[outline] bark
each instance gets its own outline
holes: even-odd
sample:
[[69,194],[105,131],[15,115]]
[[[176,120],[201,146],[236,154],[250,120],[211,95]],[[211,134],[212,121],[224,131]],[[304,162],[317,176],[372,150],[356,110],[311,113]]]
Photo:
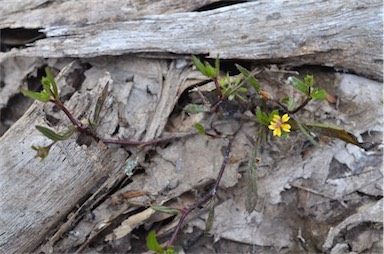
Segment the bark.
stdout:
[[[110,16],[107,23],[105,15],[100,17],[101,23],[93,22],[87,25],[87,19],[77,24],[64,24],[51,21],[55,26],[32,22],[33,26],[41,27],[47,38],[39,40],[28,48],[3,55],[1,58],[18,55],[56,58],[65,57],[92,57],[100,55],[120,55],[130,53],[148,53],[205,54],[214,58],[218,53],[222,59],[250,59],[284,63],[295,66],[307,64],[329,66],[359,74],[382,81],[382,1],[370,1],[346,2],[342,0],[335,0],[324,3],[312,0],[303,2],[260,1],[233,5],[211,11],[197,12],[187,12],[146,16],[140,16],[149,12],[135,12],[134,19]],[[56,11],[60,13],[68,13],[68,7],[62,3]],[[69,16],[76,20],[81,13],[72,12]],[[15,20],[13,22],[19,26],[32,26]],[[154,9],[154,13],[163,13],[163,9]],[[186,11],[196,7],[188,5]],[[92,21],[96,20],[91,11]],[[14,19],[8,16],[9,23]],[[53,16],[48,14],[47,19]]]
[[[186,89],[205,79],[192,70],[187,54],[203,54],[212,58],[249,60],[255,63],[275,63],[287,67],[318,65],[332,67],[382,81],[382,1],[357,1],[353,3],[341,0],[321,2],[313,0],[303,2],[267,0],[236,4],[208,11],[197,12],[193,10],[218,1],[145,1],[133,0],[123,5],[121,0],[107,1],[96,0],[87,2],[31,0],[27,1],[8,1],[0,7],[0,28],[41,29],[47,38],[28,38],[15,43],[29,46],[0,53],[3,86],[1,92],[0,104],[2,109],[16,95],[29,75],[36,75],[36,68],[45,64],[61,69],[74,58],[79,58],[79,64],[89,64],[80,92],[75,93],[66,104],[76,117],[90,115],[106,79],[111,85],[99,131],[109,138],[114,135],[122,139],[149,140],[162,135],[178,99]],[[222,161],[221,147],[225,147],[225,142],[197,137],[183,142],[176,142],[164,148],[157,148],[153,161],[144,163],[146,150],[132,148],[129,152],[112,145],[105,150],[98,147],[95,142],[88,146],[79,144],[75,137],[53,146],[48,158],[42,162],[35,158],[31,145],[48,145],[48,141],[33,126],[52,124],[47,120],[50,115],[62,120],[51,128],[59,130],[68,123],[64,116],[39,103],[35,103],[0,139],[0,253],[30,252],[38,248],[44,252],[70,250],[73,245],[84,247],[99,233],[96,229],[104,230],[115,219],[136,210],[126,203],[117,209],[114,202],[124,193],[143,191],[153,194],[155,199],[144,198],[134,205],[144,207],[147,202],[164,203],[214,179],[218,168]],[[215,232],[222,237],[255,245],[288,248],[297,234],[291,230],[289,222],[279,222],[289,207],[283,206],[283,194],[287,188],[295,188],[306,193],[321,193],[327,199],[319,201],[317,196],[308,202],[313,206],[306,206],[305,198],[296,202],[310,215],[312,207],[324,202],[330,210],[332,202],[352,193],[357,201],[362,192],[370,197],[379,196],[382,190],[379,153],[366,154],[359,150],[348,149],[339,141],[334,147],[317,151],[308,161],[295,153],[290,159],[275,156],[277,147],[266,159],[273,167],[271,173],[260,173],[259,192],[271,214],[269,219],[261,212],[255,212],[241,224],[248,237],[215,225]],[[355,136],[371,131],[382,132],[382,101],[379,96],[381,84],[361,78],[358,82],[347,80],[350,75],[342,76],[344,87],[337,90],[344,103],[344,113],[324,105],[311,111],[323,115],[334,114],[339,122],[352,123]],[[221,188],[237,186],[239,165],[246,164],[254,126],[242,131],[233,151],[233,160],[222,182]],[[345,190],[342,186],[355,186],[353,181],[344,183],[344,176],[329,180],[335,161],[356,171],[365,169],[362,165],[368,165],[370,171],[357,187]],[[229,219],[239,218],[244,210],[241,206],[244,186],[239,183],[237,197],[223,203],[219,218],[224,226]],[[124,171],[130,158],[148,166],[145,175],[138,175],[123,189],[110,198],[108,193],[126,177]],[[128,235],[135,226],[147,221],[152,212],[145,210],[147,217],[129,224],[129,230],[116,227],[115,231],[105,237],[105,241],[114,241],[117,235]],[[180,117],[178,131],[190,128],[191,124],[202,119]],[[82,234],[76,241],[68,237],[59,242],[57,249],[52,247],[76,225],[76,231]],[[343,224],[327,239],[324,250],[329,251],[336,234],[347,227]],[[382,204],[378,201],[375,207],[375,223],[380,223],[379,215]],[[279,240],[265,238],[266,233],[275,234],[280,225]],[[13,45],[15,37],[2,37],[2,44]],[[261,222],[264,230],[254,232],[256,226],[248,221]],[[95,221],[82,220],[92,210],[96,217]],[[354,156],[360,159],[354,164],[348,160]],[[348,92],[348,85],[353,85],[355,94]],[[357,221],[352,218],[345,223],[349,225]],[[224,215],[236,207],[241,207],[230,214]],[[311,183],[304,182],[312,177],[316,180]],[[71,90],[64,81],[62,88]],[[236,226],[240,220],[229,223]],[[152,222],[161,220],[152,217]]]

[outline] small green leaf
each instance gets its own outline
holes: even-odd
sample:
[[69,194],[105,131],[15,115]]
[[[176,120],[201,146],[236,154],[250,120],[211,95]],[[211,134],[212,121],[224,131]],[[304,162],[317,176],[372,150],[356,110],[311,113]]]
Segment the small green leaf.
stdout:
[[216,70],[209,62],[205,62],[207,76],[210,78],[216,78],[218,76],[218,72]]
[[277,110],[273,110],[270,114],[268,120],[268,125],[273,119],[274,115],[278,115],[279,113],[279,111]]
[[73,133],[75,129],[75,127],[73,126],[69,128],[69,130],[62,135],[58,134],[51,130],[45,127],[36,125],[36,129],[38,130],[45,136],[50,139],[56,142],[56,141],[60,141],[68,139]]
[[288,78],[289,83],[298,90],[302,92],[307,95],[309,95],[309,89],[308,85],[295,77],[292,76]]
[[308,87],[312,87],[314,78],[313,79],[313,75],[306,75],[304,78],[304,80],[306,84]]
[[53,97],[53,92],[51,90],[51,86],[50,82],[47,78],[43,77],[41,81],[42,84],[45,92],[51,96]]
[[36,153],[35,158],[41,158],[41,162],[42,161],[48,156],[51,146],[52,145],[50,145],[45,147],[37,146],[38,147],[32,146],[31,148],[37,152],[37,155]]
[[313,135],[310,135],[306,129],[303,124],[302,124],[298,121],[291,118],[290,121],[294,123],[293,124],[297,126],[304,135],[305,136],[306,136],[311,143],[318,147],[319,147],[318,141],[317,143],[312,136]]
[[203,75],[208,76],[207,73],[206,67],[204,65],[196,56],[192,55],[192,57],[194,64]]
[[180,211],[176,209],[167,207],[166,206],[158,205],[151,205],[151,207],[152,209],[160,212],[172,214],[179,215],[180,213]]
[[199,104],[189,104],[184,107],[184,111],[187,112],[187,113],[193,115],[191,114],[196,114],[204,112],[209,112],[210,110],[210,109],[203,105]]
[[312,99],[323,100],[325,99],[327,94],[325,90],[323,89],[319,90],[316,88],[315,87],[311,94]]
[[200,134],[205,135],[206,133],[205,129],[200,123],[196,123],[195,122],[194,127]]
[[269,116],[264,112],[261,111],[260,107],[257,107],[256,109],[256,113],[257,119],[260,124],[263,124],[268,126],[270,122],[269,120]]
[[242,74],[251,85],[258,93],[261,87],[260,83],[258,82],[256,78],[255,79],[248,70],[241,66],[237,64],[235,64],[236,67]]
[[54,97],[56,98],[54,99],[58,99],[58,89],[56,83],[52,74],[49,68],[47,67],[46,66],[45,70],[47,77],[51,84],[52,89]]
[[279,101],[283,104],[286,105],[288,110],[291,111],[294,109],[295,109],[296,105],[296,103],[293,97],[286,97],[281,100]]
[[23,89],[20,91],[24,94],[23,95],[35,100],[38,100],[42,102],[48,102],[50,99],[50,95],[44,91],[39,92],[35,92]]
[[161,247],[159,243],[158,243],[156,238],[156,234],[154,230],[151,230],[146,239],[146,241],[147,247],[151,250],[156,252],[157,253],[163,253],[165,251],[163,247]]

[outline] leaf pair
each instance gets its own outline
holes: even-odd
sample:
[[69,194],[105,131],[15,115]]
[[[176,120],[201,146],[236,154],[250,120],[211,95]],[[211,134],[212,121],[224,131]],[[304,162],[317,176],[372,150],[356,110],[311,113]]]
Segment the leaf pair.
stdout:
[[219,73],[219,67],[220,69],[219,61],[219,57],[217,56],[215,63],[215,67],[212,66],[209,62],[205,61],[204,64],[199,60],[196,56],[192,55],[192,58],[195,65],[199,70],[202,74],[209,78],[214,79],[218,77]]
[[309,97],[313,99],[322,100],[326,98],[326,93],[324,89],[320,90],[316,87],[312,89],[314,78],[313,80],[313,75],[306,75],[304,78],[304,82],[299,79],[295,77],[289,77],[288,80],[292,86],[303,93]]
[[48,67],[45,68],[46,76],[47,77],[43,77],[41,81],[44,89],[40,92],[35,92],[23,89],[21,91],[24,95],[33,99],[38,100],[42,102],[47,102],[51,99],[56,100],[54,101],[59,101],[59,95],[57,86],[53,76],[51,72]]

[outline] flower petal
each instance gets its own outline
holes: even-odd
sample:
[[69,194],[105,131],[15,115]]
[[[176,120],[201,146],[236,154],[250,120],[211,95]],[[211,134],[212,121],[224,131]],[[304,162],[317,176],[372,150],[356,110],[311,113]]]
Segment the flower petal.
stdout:
[[286,122],[291,118],[287,115],[289,114],[284,114],[282,117],[282,122]]
[[272,122],[268,127],[269,129],[274,130],[276,129],[276,124]]
[[280,128],[276,128],[273,132],[273,135],[276,136],[280,137],[281,135],[281,129]]
[[289,132],[290,132],[291,126],[288,124],[281,124],[280,127],[284,130],[282,131]]
[[281,117],[277,114],[273,116],[273,120],[272,121],[276,122],[276,123],[280,121],[281,119]]

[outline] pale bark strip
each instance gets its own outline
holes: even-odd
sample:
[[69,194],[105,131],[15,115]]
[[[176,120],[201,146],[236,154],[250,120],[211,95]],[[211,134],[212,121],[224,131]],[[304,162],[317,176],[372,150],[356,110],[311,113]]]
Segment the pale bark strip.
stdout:
[[86,0],[82,1],[72,0],[59,1],[39,0],[15,0],[11,1],[7,0],[0,0],[0,28],[35,28],[72,25],[81,26],[100,23],[132,20],[150,14],[166,14],[192,11],[201,7],[216,2],[220,2],[217,0],[158,0],[154,1],[142,0],[132,0],[128,1],[114,0]]
[[79,57],[92,57],[100,55],[120,55],[128,53],[137,53],[150,52],[159,53],[166,52],[180,54],[208,54],[211,58],[219,54],[221,58],[264,60],[284,63],[295,66],[306,64],[318,64],[351,71],[382,81],[382,1],[368,1],[348,2],[341,0],[322,2],[312,0],[304,2],[290,1],[282,2],[278,0],[270,1],[260,1],[233,5],[205,12],[192,12],[147,16],[132,21],[103,23],[97,25],[48,27],[43,30],[49,38],[38,41],[29,48],[0,55],[0,59],[12,55],[37,56],[58,58],[66,56]]
[[0,190],[0,253],[21,253],[33,251],[44,239],[48,231],[54,227],[73,209],[76,202],[87,195],[93,187],[99,183],[110,173],[118,170],[127,153],[119,150],[100,151],[95,145],[84,149],[77,145],[74,138],[53,146],[49,155],[43,162],[34,158],[35,151],[31,149],[31,145],[46,145],[50,142],[34,129],[36,124],[42,124],[42,110],[34,104],[12,128],[1,137],[0,142],[1,146],[0,153]]

